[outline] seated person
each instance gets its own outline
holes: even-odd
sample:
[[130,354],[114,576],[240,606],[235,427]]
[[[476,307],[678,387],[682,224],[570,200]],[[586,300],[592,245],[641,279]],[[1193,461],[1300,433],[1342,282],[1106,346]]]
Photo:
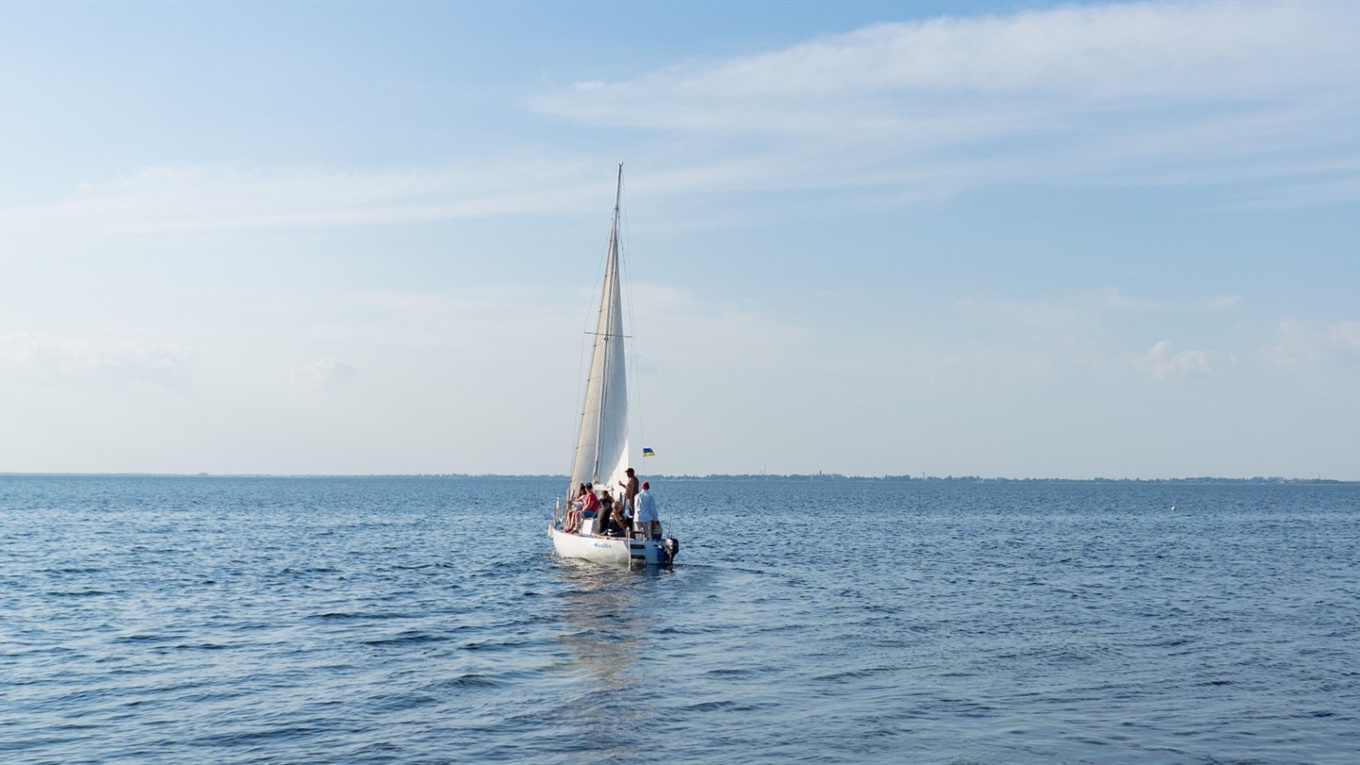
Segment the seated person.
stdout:
[[599,514],[600,520],[596,530],[598,535],[606,535],[612,532],[617,533],[619,529],[616,515],[620,510],[608,490],[603,490],[600,499],[601,509]]
[[594,493],[592,484],[588,483],[585,486],[585,492],[581,498],[581,510],[572,512],[575,521],[563,530],[569,533],[576,533],[580,531],[584,519],[597,517],[600,505],[599,499]]
[[569,533],[580,526],[583,503],[583,498],[586,492],[585,484],[581,483],[573,493],[568,502],[568,508],[562,526],[563,530]]

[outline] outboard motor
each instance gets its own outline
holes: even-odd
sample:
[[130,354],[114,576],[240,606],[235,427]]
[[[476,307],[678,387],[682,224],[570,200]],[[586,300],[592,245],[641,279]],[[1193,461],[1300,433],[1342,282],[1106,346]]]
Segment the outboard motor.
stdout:
[[665,553],[668,563],[672,563],[680,550],[680,544],[677,538],[668,537],[662,540],[661,546]]

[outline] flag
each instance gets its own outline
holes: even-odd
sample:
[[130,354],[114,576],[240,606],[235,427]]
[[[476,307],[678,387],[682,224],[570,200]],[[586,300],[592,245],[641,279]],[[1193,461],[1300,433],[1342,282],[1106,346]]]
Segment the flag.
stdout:
[[642,448],[642,457],[652,457],[656,455],[653,449],[646,447]]

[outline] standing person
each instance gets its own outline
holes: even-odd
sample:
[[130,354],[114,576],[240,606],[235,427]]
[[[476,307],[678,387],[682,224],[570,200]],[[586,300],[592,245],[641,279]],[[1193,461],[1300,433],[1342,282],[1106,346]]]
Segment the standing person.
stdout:
[[630,467],[626,469],[627,480],[618,482],[619,486],[623,487],[622,506],[620,512],[622,517],[631,519],[636,510],[636,500],[639,490],[639,483],[638,479],[635,475],[634,469]]
[[655,497],[650,493],[649,482],[642,482],[641,490],[637,497],[637,508],[635,519],[638,528],[650,538],[660,539],[661,527],[657,510]]

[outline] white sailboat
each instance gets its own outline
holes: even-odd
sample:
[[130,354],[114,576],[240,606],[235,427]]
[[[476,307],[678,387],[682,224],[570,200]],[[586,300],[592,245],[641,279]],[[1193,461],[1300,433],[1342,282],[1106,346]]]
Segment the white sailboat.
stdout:
[[[622,164],[620,164],[602,293],[574,458],[568,486],[569,502],[579,485],[588,483],[616,494],[630,464],[628,429],[628,406],[623,317],[621,298],[619,240],[619,208],[621,196]],[[559,499],[548,532],[558,556],[614,564],[669,565],[679,550],[678,540],[635,531],[623,536],[610,536],[600,533],[599,518],[585,518],[574,532],[565,531],[566,511]]]

